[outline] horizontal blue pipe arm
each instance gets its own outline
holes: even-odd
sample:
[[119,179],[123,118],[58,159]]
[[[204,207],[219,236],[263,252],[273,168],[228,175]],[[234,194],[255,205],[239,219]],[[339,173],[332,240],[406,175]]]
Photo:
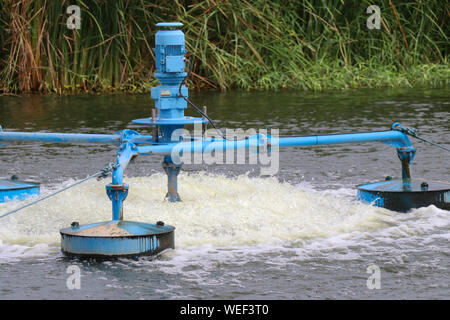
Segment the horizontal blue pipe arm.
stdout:
[[266,137],[269,139],[262,139],[263,136],[253,136],[248,139],[233,141],[222,140],[208,141],[198,141],[174,143],[148,146],[138,146],[138,155],[149,155],[156,154],[169,155],[173,152],[182,154],[218,150],[224,150],[246,148],[252,147],[256,150],[257,148],[276,147],[295,147],[349,143],[380,142],[398,148],[411,147],[410,141],[406,135],[396,130],[362,133],[338,134],[310,136],[288,137],[274,138],[276,137]]
[[[191,153],[218,150],[228,150],[233,149],[267,147],[269,144],[272,148],[276,146],[283,147],[293,147],[350,143],[379,142],[390,145],[397,148],[412,147],[409,138],[403,133],[397,130],[374,132],[324,135],[309,136],[287,137],[276,138],[272,137],[265,138],[261,135],[255,135],[247,139],[231,141],[222,139],[210,140],[197,140],[186,142],[159,144],[153,144],[151,136],[137,136],[126,140],[137,145],[138,155],[150,155],[154,154],[169,155],[176,147],[176,152],[185,153]],[[36,141],[54,143],[88,143],[111,144],[119,145],[122,143],[120,134],[106,135],[108,134],[78,134],[56,133],[39,133],[17,132],[0,132],[0,142],[11,141]]]
[[409,138],[401,132],[394,130],[388,131],[373,132],[361,133],[337,134],[310,136],[288,137],[284,137],[276,139],[270,139],[269,143],[273,146],[277,145],[280,147],[296,147],[301,146],[324,145],[347,143],[381,142],[397,148],[412,147]]
[[89,143],[112,144],[120,144],[121,135],[93,134],[81,134],[59,133],[39,133],[17,132],[0,132],[0,141],[35,141],[53,143]]
[[228,150],[232,149],[253,148],[256,150],[259,147],[267,147],[267,139],[262,139],[263,136],[254,135],[246,139],[232,141],[221,139],[209,140],[197,140],[186,142],[173,143],[149,146],[137,146],[139,156],[140,155],[150,155],[154,154],[169,155],[173,152],[181,154],[186,153],[192,153],[210,151]]
[[[125,141],[121,141],[122,135],[120,134],[88,134],[66,133],[48,133],[16,132],[0,132],[0,142],[9,141],[36,141],[50,143],[83,143],[106,144],[112,144],[119,145]],[[139,135],[128,139],[135,144],[152,144],[152,136],[143,136]]]

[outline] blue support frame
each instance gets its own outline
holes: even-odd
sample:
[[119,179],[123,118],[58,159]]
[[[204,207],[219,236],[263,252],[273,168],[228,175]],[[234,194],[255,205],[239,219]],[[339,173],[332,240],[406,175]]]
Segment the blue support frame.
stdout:
[[113,204],[113,220],[121,220],[123,216],[123,202],[126,198],[129,185],[123,184],[123,173],[133,157],[148,155],[164,155],[163,167],[168,177],[168,191],[166,195],[167,200],[173,202],[181,201],[177,188],[177,177],[183,165],[172,157],[192,153],[219,150],[225,151],[231,149],[235,150],[243,148],[259,151],[264,150],[270,150],[276,147],[295,147],[351,143],[380,142],[395,147],[402,166],[402,178],[406,186],[411,178],[410,166],[416,151],[405,133],[392,129],[387,131],[356,133],[274,138],[258,134],[245,139],[232,141],[220,139],[198,137],[188,141],[172,141],[168,139],[159,139],[156,143],[151,136],[143,136],[134,130],[125,129],[113,135],[99,134],[30,133],[18,132],[0,132],[0,142],[7,141],[37,141],[61,143],[105,143],[119,145],[116,162],[118,166],[113,172],[112,183],[107,186],[107,193]]
[[[155,101],[155,111],[152,117],[132,120],[137,124],[158,126],[154,136],[141,135],[135,131],[126,129],[113,134],[77,134],[55,133],[4,132],[0,125],[0,147],[2,142],[21,141],[34,141],[60,143],[91,143],[112,144],[118,146],[116,165],[113,171],[111,183],[106,186],[106,194],[112,202],[112,221],[106,223],[94,224],[82,227],[76,224],[69,228],[61,230],[63,251],[80,254],[118,254],[151,252],[155,253],[165,248],[173,247],[173,227],[162,224],[145,226],[142,224],[123,221],[123,209],[129,186],[123,182],[123,174],[131,160],[138,155],[164,155],[163,167],[168,177],[168,191],[165,198],[172,202],[181,201],[177,188],[177,177],[182,167],[179,157],[185,154],[209,151],[247,149],[258,152],[270,152],[273,148],[354,143],[379,142],[395,147],[402,166],[402,175],[403,183],[407,187],[411,177],[410,166],[414,158],[416,149],[412,147],[410,140],[404,132],[398,130],[401,124],[395,123],[390,130],[375,132],[290,137],[274,137],[258,134],[242,140],[230,140],[199,137],[195,137],[188,141],[184,141],[178,136],[172,138],[175,131],[189,124],[206,123],[205,119],[184,116],[187,103],[183,96],[188,97],[188,88],[182,84],[187,74],[184,72],[186,51],[183,32],[177,29],[183,24],[177,22],[156,24],[160,28],[172,28],[168,30],[159,30],[156,34],[155,44],[156,70],[155,75],[162,84],[151,89],[151,96]],[[99,236],[82,236],[82,232],[88,229],[101,228],[115,228],[125,235],[118,238],[112,235],[103,239]],[[129,248],[122,252],[119,248],[125,248],[122,244],[129,245]],[[155,240],[149,240],[153,235]]]

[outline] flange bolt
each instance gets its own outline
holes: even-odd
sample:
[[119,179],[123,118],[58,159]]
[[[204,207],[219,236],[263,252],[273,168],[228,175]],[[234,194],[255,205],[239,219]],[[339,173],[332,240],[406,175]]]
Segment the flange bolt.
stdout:
[[163,221],[159,221],[155,224],[159,227],[163,227],[164,226],[164,222]]
[[389,181],[393,179],[392,178],[391,176],[386,176],[385,179],[385,181]]
[[428,190],[428,183],[426,182],[422,182],[421,186],[421,190]]
[[72,229],[76,229],[79,228],[79,222],[72,222],[71,225]]

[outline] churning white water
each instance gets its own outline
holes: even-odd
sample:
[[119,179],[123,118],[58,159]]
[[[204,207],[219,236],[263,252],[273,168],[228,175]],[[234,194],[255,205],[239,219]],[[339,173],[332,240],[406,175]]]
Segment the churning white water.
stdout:
[[[401,167],[394,148],[379,144],[280,149],[279,171],[274,178],[247,177],[248,167],[212,165],[197,167],[184,166],[182,170],[202,170],[210,173],[180,173],[178,185],[182,203],[163,202],[168,182],[158,157],[140,157],[126,171],[129,194],[124,204],[124,219],[152,223],[159,221],[175,226],[175,250],[167,250],[155,257],[101,261],[67,259],[61,254],[59,230],[70,226],[73,220],[83,224],[111,220],[111,203],[106,195],[105,186],[110,180],[88,182],[0,220],[0,299],[166,299],[181,298],[204,299],[409,299],[447,299],[450,295],[450,212],[431,206],[406,213],[399,213],[357,202],[355,185],[382,180],[386,176],[399,176]],[[316,92],[303,91],[202,93],[192,97],[198,105],[205,105],[222,129],[279,128],[281,135],[300,135],[387,130],[395,122],[418,129],[421,135],[446,146],[450,146],[448,89],[389,89],[377,89]],[[148,116],[149,96],[141,95],[87,96],[61,97],[47,96],[13,97],[1,97],[0,119],[4,130],[55,132],[112,133],[125,127],[146,134],[148,128],[132,126],[130,120]],[[116,150],[110,146],[15,143],[0,147],[0,176],[4,178],[13,175],[41,182],[42,195],[60,188],[97,171],[115,158]],[[417,151],[412,167],[413,175],[424,179],[450,181],[448,155],[425,143],[413,141]],[[68,267],[79,266],[81,273],[81,290],[70,290],[66,285]],[[373,291],[367,286],[368,266],[380,268],[381,288]],[[0,203],[0,214],[20,206],[19,202]]]
[[[450,222],[448,212],[433,207],[418,209],[407,215],[357,202],[352,199],[353,190],[343,189],[332,191],[314,191],[311,187],[280,182],[275,178],[253,178],[243,175],[234,178],[203,173],[179,175],[180,193],[183,201],[179,203],[170,203],[162,200],[166,189],[167,177],[163,174],[126,179],[130,187],[124,208],[124,220],[154,223],[159,220],[176,227],[176,250],[199,246],[223,247],[277,245],[313,249],[321,246],[333,239],[329,246],[335,246],[366,235],[370,238],[377,235],[393,239],[404,236],[412,237],[428,234],[435,228],[448,226]],[[0,221],[0,258],[5,261],[9,258],[44,254],[58,249],[60,240],[59,229],[69,226],[72,221],[87,224],[111,219],[111,203],[106,194],[104,181],[92,180],[54,197],[9,216]],[[0,204],[1,213],[19,206],[19,201]],[[72,182],[68,181],[53,188],[60,188]],[[42,194],[50,191],[43,189]]]

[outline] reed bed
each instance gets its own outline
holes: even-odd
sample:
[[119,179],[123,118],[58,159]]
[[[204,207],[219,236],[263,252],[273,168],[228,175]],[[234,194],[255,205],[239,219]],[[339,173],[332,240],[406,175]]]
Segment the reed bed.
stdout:
[[[188,83],[191,88],[228,90],[234,88],[248,90],[292,88],[316,90],[365,87],[447,86],[450,78],[449,57],[449,27],[450,7],[442,0],[395,1],[301,0],[207,0],[203,1],[85,0],[0,0],[0,93],[40,92],[44,93],[113,92],[147,92],[157,81],[154,77],[154,55],[152,51],[154,45],[155,23],[163,21],[182,21],[193,70]],[[66,12],[68,5],[78,5],[81,9],[81,29],[69,30],[66,23],[69,16]],[[369,16],[365,9],[374,3],[381,8],[381,29],[368,29],[366,23]]]

